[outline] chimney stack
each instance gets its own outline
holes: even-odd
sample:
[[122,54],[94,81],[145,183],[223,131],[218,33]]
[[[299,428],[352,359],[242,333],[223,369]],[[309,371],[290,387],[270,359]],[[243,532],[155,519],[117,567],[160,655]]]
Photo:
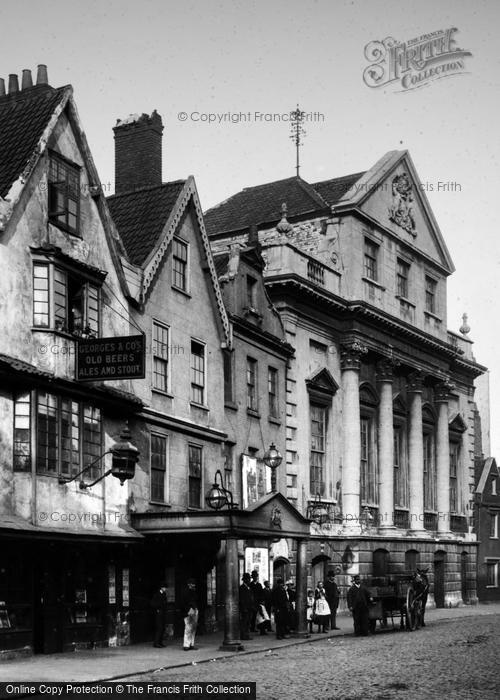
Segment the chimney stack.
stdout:
[[3,78],[0,78],[0,97],[4,96],[5,94],[5,82]]
[[36,85],[48,85],[48,79],[47,66],[44,64],[39,64],[37,68],[37,76]]
[[31,71],[32,70],[26,69],[24,69],[22,75],[22,87],[21,85],[22,90],[24,90],[33,86]]
[[17,74],[9,74],[9,95],[12,94],[16,93],[19,91],[18,78]]
[[119,194],[162,184],[162,140],[163,126],[161,117],[155,110],[150,116],[143,113],[142,115],[134,114],[123,120],[117,120],[117,125],[113,128],[115,141],[115,193]]

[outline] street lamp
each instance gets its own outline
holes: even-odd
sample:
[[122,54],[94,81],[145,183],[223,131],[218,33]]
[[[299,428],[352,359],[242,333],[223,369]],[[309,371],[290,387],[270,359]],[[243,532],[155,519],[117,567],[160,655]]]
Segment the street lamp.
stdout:
[[265,465],[271,468],[271,490],[274,494],[277,490],[276,485],[276,470],[282,462],[282,456],[273,443],[271,443],[270,447],[265,453],[263,459]]
[[232,492],[224,487],[222,472],[218,469],[215,474],[214,482],[206,496],[205,500],[208,507],[214,510],[220,510],[226,505],[230,510],[234,508],[233,496]]
[[118,478],[122,486],[126,480],[134,478],[135,472],[135,468],[139,458],[139,451],[130,441],[131,435],[128,427],[125,427],[120,434],[119,441],[114,444],[110,449],[98,457],[73,477],[70,479],[59,478],[59,484],[70,483],[75,480],[101,460],[108,454],[112,454],[112,461],[111,468],[93,482],[89,483],[85,483],[82,478],[79,485],[82,490],[93,486],[110,474]]

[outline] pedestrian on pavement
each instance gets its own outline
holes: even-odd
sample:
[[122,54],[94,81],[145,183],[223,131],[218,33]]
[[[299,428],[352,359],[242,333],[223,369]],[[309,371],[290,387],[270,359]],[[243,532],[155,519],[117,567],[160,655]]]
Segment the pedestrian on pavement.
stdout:
[[252,593],[254,601],[254,605],[252,610],[250,624],[250,631],[253,632],[257,631],[256,628],[256,618],[259,608],[263,601],[263,587],[259,580],[259,575],[257,570],[253,570],[251,573],[251,579],[250,586]]
[[318,581],[315,593],[314,616],[314,621],[318,626],[318,632],[325,632],[328,630],[330,619],[330,609],[326,597],[324,585],[322,581]]
[[243,640],[248,640],[252,638],[250,635],[250,626],[251,618],[254,608],[254,599],[251,587],[251,577],[249,573],[243,573],[242,582],[239,588],[239,608],[240,630],[240,638]]
[[277,578],[275,585],[272,590],[272,605],[275,617],[276,635],[276,639],[283,639],[287,637],[287,625],[290,606],[288,593],[284,582],[282,578]]
[[266,631],[272,632],[271,622],[272,602],[272,592],[269,581],[265,579],[262,594],[263,603],[269,618],[266,627]]
[[289,600],[289,611],[287,627],[288,627],[288,631],[295,631],[297,627],[296,616],[296,591],[294,581],[291,579],[289,579],[286,584]]
[[306,619],[309,626],[309,631],[312,635],[313,631],[313,622],[314,606],[315,600],[314,593],[312,589],[308,589],[307,594],[307,602]]
[[326,599],[330,608],[330,630],[338,630],[336,622],[336,616],[340,598],[340,591],[335,580],[335,571],[329,570],[327,575],[327,579],[324,584]]
[[181,598],[181,611],[184,621],[184,634],[183,647],[185,651],[197,649],[194,645],[198,621],[198,603],[195,579],[189,578],[187,582]]
[[167,589],[166,583],[162,582],[159,587],[155,592],[151,600],[151,605],[154,615],[154,625],[155,629],[153,646],[159,648],[164,647],[163,639],[165,630],[167,610],[167,597],[166,593]]
[[352,584],[347,594],[347,601],[348,607],[353,616],[354,632],[356,636],[368,636],[369,632],[369,610],[371,603],[371,598],[368,589],[361,583],[361,579],[359,575],[355,575],[352,580]]

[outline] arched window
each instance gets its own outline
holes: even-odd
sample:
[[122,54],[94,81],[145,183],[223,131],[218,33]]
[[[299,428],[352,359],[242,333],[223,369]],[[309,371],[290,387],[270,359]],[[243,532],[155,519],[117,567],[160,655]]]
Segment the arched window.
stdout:
[[419,551],[412,549],[405,551],[405,570],[415,572],[419,564]]
[[360,420],[361,442],[360,486],[361,502],[362,506],[369,505],[378,505],[378,476],[377,453],[376,414],[378,400],[378,396],[374,389],[369,384],[365,383],[360,386]]
[[379,578],[387,576],[389,568],[389,551],[385,549],[381,548],[373,552],[373,578]]

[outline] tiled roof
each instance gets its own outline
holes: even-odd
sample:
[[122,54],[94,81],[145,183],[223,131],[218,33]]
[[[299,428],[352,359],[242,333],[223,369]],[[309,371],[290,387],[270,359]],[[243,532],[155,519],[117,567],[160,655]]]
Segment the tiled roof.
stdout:
[[363,173],[354,174],[324,181],[311,185],[299,177],[293,177],[245,189],[207,211],[205,215],[205,222],[209,235],[231,232],[249,228],[251,224],[271,224],[281,219],[281,207],[284,202],[287,206],[287,217],[291,219],[303,215],[322,211],[338,201],[342,196]]
[[52,373],[42,370],[35,366],[22,360],[0,353],[0,369],[4,368],[10,370],[24,374],[29,374],[49,378],[53,377]]
[[214,256],[214,262],[217,275],[218,279],[225,274],[226,274],[229,260],[229,256],[226,252],[222,254]]
[[113,219],[124,244],[131,263],[142,265],[156,245],[168,218],[185,184],[184,179],[152,187],[113,196],[106,199]]
[[245,189],[207,211],[204,218],[209,235],[249,228],[251,224],[269,223],[280,220],[282,216],[281,209],[283,203],[287,204],[287,217],[293,217],[327,208],[327,204],[310,185],[299,177],[293,177]]
[[52,88],[48,86],[36,86],[14,94],[0,97],[0,196],[5,197],[9,191],[11,186],[23,172],[56,107],[67,88]]

